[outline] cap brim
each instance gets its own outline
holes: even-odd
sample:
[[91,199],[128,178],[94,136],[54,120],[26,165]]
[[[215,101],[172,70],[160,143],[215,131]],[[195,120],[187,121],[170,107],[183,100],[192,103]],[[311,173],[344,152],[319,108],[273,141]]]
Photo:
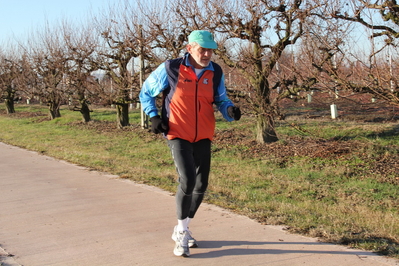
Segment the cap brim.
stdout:
[[204,48],[209,49],[217,49],[217,47],[218,47],[216,42],[198,42],[199,45]]

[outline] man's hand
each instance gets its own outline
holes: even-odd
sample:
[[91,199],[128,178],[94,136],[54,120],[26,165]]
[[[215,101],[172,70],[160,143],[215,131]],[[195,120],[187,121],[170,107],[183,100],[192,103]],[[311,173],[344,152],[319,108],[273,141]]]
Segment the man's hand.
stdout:
[[162,120],[158,114],[157,116],[151,117],[150,120],[152,124],[151,127],[152,128],[151,131],[156,134],[162,133],[167,131],[168,130],[168,126],[164,124]]
[[235,119],[233,120],[239,120],[241,117],[241,112],[239,107],[231,106],[229,106],[227,110],[229,116],[233,118]]

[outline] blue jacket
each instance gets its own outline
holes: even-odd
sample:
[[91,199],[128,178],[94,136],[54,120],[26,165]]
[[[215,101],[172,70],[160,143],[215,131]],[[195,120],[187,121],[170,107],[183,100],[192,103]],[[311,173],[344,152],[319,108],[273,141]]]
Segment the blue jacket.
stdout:
[[188,59],[188,52],[184,57],[167,61],[161,64],[146,80],[140,93],[140,100],[143,106],[144,112],[151,117],[158,115],[158,110],[155,104],[155,97],[163,92],[162,120],[169,125],[169,130],[166,135],[168,139],[181,138],[193,142],[206,138],[211,139],[213,138],[215,123],[213,108],[214,103],[227,121],[233,121],[234,119],[227,115],[227,108],[234,105],[227,97],[224,80],[224,75],[219,65],[212,62],[197,77],[193,68]]

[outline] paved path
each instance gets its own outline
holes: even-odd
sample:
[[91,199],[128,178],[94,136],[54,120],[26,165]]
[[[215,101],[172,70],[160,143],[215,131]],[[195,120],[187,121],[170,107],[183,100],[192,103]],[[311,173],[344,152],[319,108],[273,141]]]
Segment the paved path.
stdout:
[[200,248],[191,249],[191,258],[175,257],[172,252],[174,244],[170,237],[175,223],[174,197],[164,191],[96,172],[29,151],[0,143],[0,260],[2,266],[21,265],[29,266],[44,265],[152,265],[276,265],[311,265],[336,266],[399,265],[398,261],[379,256],[369,252],[347,249],[341,246],[321,243],[314,239],[286,233],[279,227],[261,225],[245,217],[234,214],[209,204],[203,204],[191,225],[194,236],[199,242]]

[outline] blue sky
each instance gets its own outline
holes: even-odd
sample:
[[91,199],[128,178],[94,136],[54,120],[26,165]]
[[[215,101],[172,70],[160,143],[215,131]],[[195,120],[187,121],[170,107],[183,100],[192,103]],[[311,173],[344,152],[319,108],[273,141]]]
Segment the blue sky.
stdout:
[[[116,3],[120,0],[0,0],[0,44],[7,44],[8,40],[15,41],[26,41],[30,33],[43,27],[46,21],[53,23],[58,21],[63,18],[67,18],[69,20],[84,21],[90,12],[96,14],[100,10],[109,6],[109,3]],[[369,42],[367,38],[370,34],[365,32],[364,27],[360,32],[359,38],[366,41],[356,41],[353,45],[355,50],[365,50],[369,46]]]
[[51,23],[63,18],[80,21],[82,17],[87,17],[88,13],[91,11],[95,13],[99,10],[108,6],[111,0],[0,0],[0,44],[6,42],[11,39],[23,40],[27,38],[27,34],[43,26],[46,21]]

